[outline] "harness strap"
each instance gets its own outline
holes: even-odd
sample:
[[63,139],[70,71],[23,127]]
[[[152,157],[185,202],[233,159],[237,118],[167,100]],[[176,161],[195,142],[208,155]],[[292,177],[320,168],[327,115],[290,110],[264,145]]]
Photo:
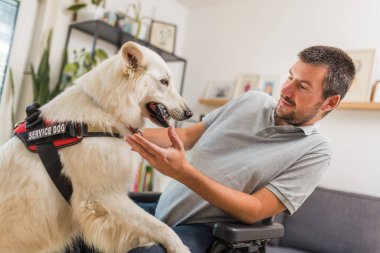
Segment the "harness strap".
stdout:
[[61,174],[63,167],[60,161],[59,153],[57,149],[52,142],[48,142],[38,145],[37,146],[37,152],[45,168],[54,184],[66,201],[70,204],[70,200],[73,190],[72,185],[70,179]]
[[119,133],[117,129],[112,129],[112,132],[103,132],[105,131],[95,126],[86,124],[80,124],[80,131],[79,136],[82,137],[111,137],[122,138],[121,134]]
[[[51,125],[40,117],[39,105],[35,103],[26,108],[27,117],[25,121],[15,126],[14,133],[25,145],[32,152],[37,152],[45,168],[54,184],[66,201],[70,204],[70,199],[73,192],[73,188],[70,179],[64,176],[62,173],[63,166],[60,160],[58,149],[79,143],[84,137],[111,137],[122,138],[121,134],[116,129],[112,129],[112,132],[106,132],[101,128],[83,123],[68,122]],[[143,134],[137,129],[130,127],[128,128],[133,134],[136,133]]]

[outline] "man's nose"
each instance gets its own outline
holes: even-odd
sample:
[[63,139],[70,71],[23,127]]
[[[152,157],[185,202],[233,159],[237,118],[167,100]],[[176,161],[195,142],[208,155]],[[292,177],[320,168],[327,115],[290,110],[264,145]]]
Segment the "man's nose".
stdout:
[[293,80],[285,82],[281,89],[281,94],[285,96],[291,97],[293,93],[295,85],[296,85],[296,82]]

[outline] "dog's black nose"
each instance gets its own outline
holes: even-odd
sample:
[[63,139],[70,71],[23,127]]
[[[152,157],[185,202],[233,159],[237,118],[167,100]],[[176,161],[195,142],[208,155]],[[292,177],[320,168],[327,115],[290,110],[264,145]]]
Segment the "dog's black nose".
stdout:
[[187,108],[185,111],[185,117],[186,115],[185,119],[188,119],[192,117],[193,116],[193,112],[189,109]]

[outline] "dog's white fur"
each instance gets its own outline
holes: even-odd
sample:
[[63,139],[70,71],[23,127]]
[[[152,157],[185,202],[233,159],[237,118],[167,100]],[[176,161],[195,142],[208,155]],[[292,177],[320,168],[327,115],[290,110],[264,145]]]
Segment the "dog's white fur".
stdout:
[[[64,175],[71,179],[74,191],[71,200],[71,207],[62,197],[49,177],[38,156],[28,151],[17,137],[14,137],[0,148],[0,253],[26,253],[59,252],[77,236],[82,234],[86,242],[107,253],[126,253],[129,249],[139,246],[160,243],[171,253],[184,253],[189,252],[178,237],[168,226],[142,210],[127,197],[127,192],[133,180],[138,157],[122,139],[106,137],[96,137],[86,138],[79,144],[59,150]],[[144,105],[149,102],[158,102],[164,104],[172,117],[181,120],[185,118],[184,114],[188,108],[173,86],[171,73],[162,59],[154,52],[135,43],[129,42],[123,45],[118,54],[108,59],[91,71],[77,80],[75,85],[71,87],[41,108],[43,117],[54,122],[83,122],[97,126],[108,132],[115,128],[125,136],[131,134],[128,127],[139,128],[143,127],[143,117],[150,117]],[[159,81],[164,79],[168,80],[168,86]]]

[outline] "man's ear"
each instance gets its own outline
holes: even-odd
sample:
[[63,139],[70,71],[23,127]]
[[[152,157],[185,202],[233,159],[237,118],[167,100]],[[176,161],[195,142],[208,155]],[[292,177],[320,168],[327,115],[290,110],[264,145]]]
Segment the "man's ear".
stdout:
[[136,43],[132,42],[127,42],[122,46],[121,51],[122,58],[123,62],[123,72],[131,79],[136,79],[140,76],[145,72],[146,68],[143,64],[143,53],[140,47],[141,46]]
[[328,97],[325,101],[323,106],[322,109],[323,110],[327,112],[331,111],[336,108],[339,104],[340,100],[340,95],[335,95]]

